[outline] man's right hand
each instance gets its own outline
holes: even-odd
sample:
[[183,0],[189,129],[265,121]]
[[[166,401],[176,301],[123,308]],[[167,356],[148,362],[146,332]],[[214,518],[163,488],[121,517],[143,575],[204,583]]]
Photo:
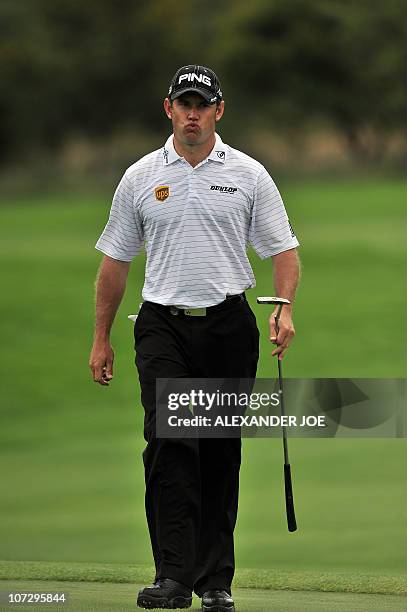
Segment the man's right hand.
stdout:
[[113,377],[113,370],[114,352],[110,343],[108,340],[100,341],[95,340],[93,346],[90,357],[89,366],[92,372],[94,382],[96,382],[104,386],[109,386],[109,382]]

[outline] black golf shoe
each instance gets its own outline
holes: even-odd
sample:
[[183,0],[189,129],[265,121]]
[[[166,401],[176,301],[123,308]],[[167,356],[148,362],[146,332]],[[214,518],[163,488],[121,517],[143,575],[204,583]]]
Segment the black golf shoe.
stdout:
[[205,592],[202,597],[202,612],[235,612],[234,602],[232,596],[224,590],[217,589],[213,589]]
[[192,604],[192,590],[180,583],[168,578],[163,578],[155,581],[153,585],[146,587],[139,591],[137,602],[137,606],[148,609],[170,609],[189,608]]

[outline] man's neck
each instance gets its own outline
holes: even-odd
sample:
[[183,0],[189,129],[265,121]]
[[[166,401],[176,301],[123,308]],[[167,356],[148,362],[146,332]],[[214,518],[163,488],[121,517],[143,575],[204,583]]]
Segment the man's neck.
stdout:
[[173,144],[177,154],[184,158],[192,167],[196,166],[205,159],[206,159],[214,147],[215,146],[216,138],[214,133],[205,143],[193,145],[189,145],[179,142],[174,135],[173,140]]

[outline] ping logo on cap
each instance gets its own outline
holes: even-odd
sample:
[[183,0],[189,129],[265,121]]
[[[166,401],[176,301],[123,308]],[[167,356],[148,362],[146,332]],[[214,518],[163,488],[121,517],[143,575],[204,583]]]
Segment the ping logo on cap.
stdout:
[[203,97],[207,103],[211,104],[222,101],[222,95],[219,80],[215,73],[209,68],[203,66],[191,65],[184,66],[177,71],[172,79],[168,93],[169,98],[172,101],[184,93],[191,92],[197,93]]
[[170,192],[170,190],[169,186],[159,186],[155,188],[155,196],[158,201],[162,202],[166,200],[169,196]]
[[202,83],[210,87],[212,86],[211,79],[207,76],[201,73],[202,74],[190,73],[192,72],[184,74],[183,74],[179,76],[178,83],[179,85],[183,80],[187,80],[188,82],[192,82],[196,81],[200,83]]

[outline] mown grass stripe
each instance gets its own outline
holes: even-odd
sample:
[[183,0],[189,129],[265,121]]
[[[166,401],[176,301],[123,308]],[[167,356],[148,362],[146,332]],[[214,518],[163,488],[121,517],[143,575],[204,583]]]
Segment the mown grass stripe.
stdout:
[[[234,583],[236,587],[244,588],[299,591],[310,591],[354,593],[407,595],[407,577],[403,575],[391,575],[332,572],[319,572],[311,571],[293,572],[278,570],[237,569]],[[133,583],[150,583],[154,575],[153,566],[140,565],[68,563],[64,562],[0,561],[0,580],[52,580],[82,582]]]

